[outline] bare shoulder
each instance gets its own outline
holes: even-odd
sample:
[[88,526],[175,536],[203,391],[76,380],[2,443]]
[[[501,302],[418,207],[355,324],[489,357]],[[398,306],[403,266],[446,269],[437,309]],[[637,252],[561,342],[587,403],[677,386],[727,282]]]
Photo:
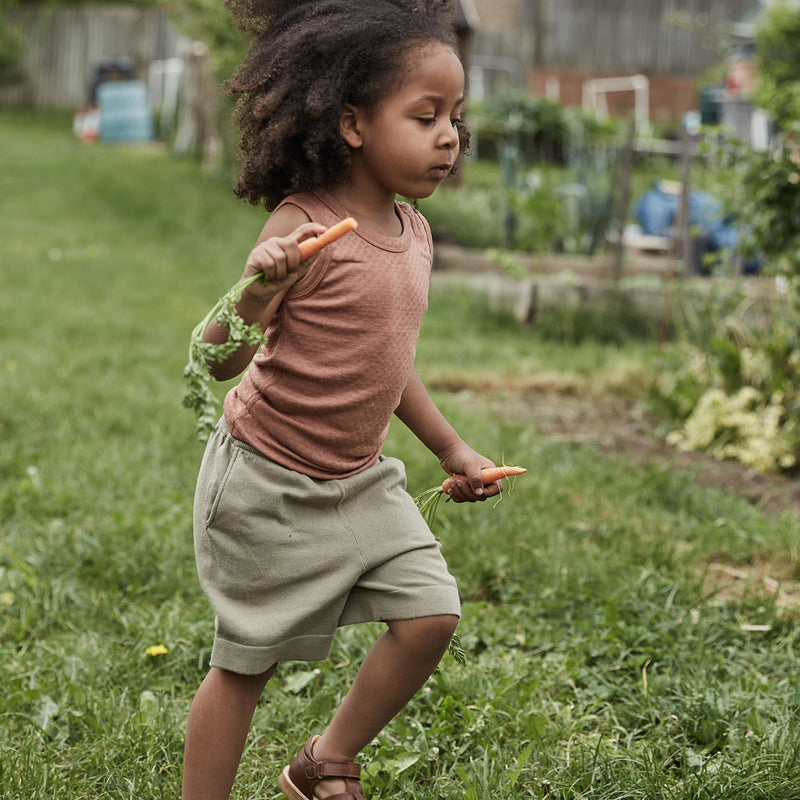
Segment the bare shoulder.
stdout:
[[279,236],[280,237],[289,235],[298,227],[303,224],[312,221],[307,213],[299,207],[288,202],[272,212],[269,218],[262,229],[258,239],[259,243],[271,237]]

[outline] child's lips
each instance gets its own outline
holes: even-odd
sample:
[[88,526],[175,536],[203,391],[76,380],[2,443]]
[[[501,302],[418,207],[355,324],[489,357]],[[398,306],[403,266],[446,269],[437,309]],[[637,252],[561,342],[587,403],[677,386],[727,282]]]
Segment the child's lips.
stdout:
[[448,163],[443,164],[432,167],[430,171],[434,178],[440,180],[444,179],[449,173],[452,167],[452,165]]

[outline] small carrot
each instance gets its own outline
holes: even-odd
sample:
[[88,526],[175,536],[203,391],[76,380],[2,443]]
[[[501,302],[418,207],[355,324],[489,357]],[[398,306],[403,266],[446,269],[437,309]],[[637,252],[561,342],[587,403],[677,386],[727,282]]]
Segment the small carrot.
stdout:
[[[467,480],[466,476],[462,474],[448,476],[443,483],[423,492],[415,497],[415,501],[423,517],[429,526],[433,525],[439,502],[443,496],[449,500],[452,492],[456,485]],[[517,466],[500,466],[502,467],[486,468],[480,471],[485,486],[501,479],[526,473],[527,469]]]
[[307,239],[301,242],[299,246],[301,261],[305,260],[316,254],[324,247],[340,238],[357,227],[357,221],[352,217],[347,217],[329,228],[317,237]]
[[[485,468],[481,470],[481,475],[484,485],[488,485],[504,478],[527,473],[527,469],[517,466],[500,466],[502,467]],[[455,487],[456,482],[466,480],[465,476],[459,475],[455,476],[451,476],[444,481],[441,488],[443,492],[449,495]]]

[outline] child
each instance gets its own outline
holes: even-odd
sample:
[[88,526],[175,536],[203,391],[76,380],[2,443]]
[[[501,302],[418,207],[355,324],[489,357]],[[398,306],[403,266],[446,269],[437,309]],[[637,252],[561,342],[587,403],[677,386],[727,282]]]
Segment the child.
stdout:
[[[256,703],[280,661],[326,659],[338,625],[380,620],[388,627],[366,656],[346,697],[321,735],[312,736],[278,778],[281,790],[291,800],[364,800],[355,757],[411,699],[436,667],[455,629],[460,611],[458,592],[435,541],[406,491],[403,463],[380,454],[391,416],[395,413],[439,459],[446,473],[467,475],[455,491],[455,501],[483,500],[500,492],[499,482],[483,487],[479,469],[493,464],[463,442],[436,408],[413,367],[416,338],[426,305],[432,246],[429,227],[417,210],[395,199],[428,197],[451,171],[468,136],[461,120],[465,75],[454,50],[449,3],[439,0],[318,0],[314,2],[228,0],[238,24],[254,36],[250,53],[232,80],[231,90],[243,94],[236,112],[244,159],[236,195],[273,211],[247,261],[244,276],[262,272],[265,279],[248,287],[237,308],[242,317],[263,327],[269,340],[259,353],[246,344],[212,371],[219,380],[247,371],[225,399],[224,417],[208,443],[199,475],[195,506],[195,542],[200,580],[217,616],[210,670],[193,701],[187,729],[183,787],[183,800],[228,798]],[[350,214],[359,228],[301,264],[297,244]],[[228,331],[213,322],[206,331],[206,341],[225,342]]]

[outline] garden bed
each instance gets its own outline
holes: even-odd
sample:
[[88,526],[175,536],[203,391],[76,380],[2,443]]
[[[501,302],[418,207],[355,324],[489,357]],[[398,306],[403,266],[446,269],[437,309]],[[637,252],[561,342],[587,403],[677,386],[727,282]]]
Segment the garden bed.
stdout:
[[[622,295],[635,306],[645,311],[658,313],[666,310],[669,299],[666,289],[679,275],[677,262],[671,257],[634,252],[626,254],[619,281],[615,279],[615,256],[531,255],[523,253],[502,253],[503,262],[512,265],[511,269],[505,268],[486,251],[464,248],[444,242],[436,244],[433,280],[439,286],[451,283],[466,285],[487,293],[496,305],[508,307],[521,322],[530,323],[544,307],[562,304],[582,306]],[[742,279],[692,276],[682,278],[680,284],[686,297],[696,297],[699,301],[708,296],[711,287],[718,289],[721,294],[736,289],[755,301],[772,302],[778,297],[775,279],[753,275]]]

